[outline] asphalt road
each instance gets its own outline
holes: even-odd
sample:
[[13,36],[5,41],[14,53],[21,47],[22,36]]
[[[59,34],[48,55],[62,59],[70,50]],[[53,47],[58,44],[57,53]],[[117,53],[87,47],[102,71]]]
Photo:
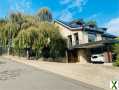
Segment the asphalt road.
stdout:
[[99,88],[98,88],[94,86],[89,85],[81,82],[64,77],[47,71],[37,69],[31,66],[28,66],[24,64],[19,63],[0,57],[0,90],[104,90]]

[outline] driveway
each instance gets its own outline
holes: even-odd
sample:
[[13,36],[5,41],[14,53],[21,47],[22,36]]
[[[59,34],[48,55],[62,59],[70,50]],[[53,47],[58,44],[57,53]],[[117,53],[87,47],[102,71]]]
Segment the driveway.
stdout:
[[19,63],[18,63],[14,61],[10,60],[0,57],[0,90],[103,90],[103,89],[98,88],[92,85],[90,85],[83,83],[79,81],[74,80],[58,75],[47,71],[34,68],[34,67]]

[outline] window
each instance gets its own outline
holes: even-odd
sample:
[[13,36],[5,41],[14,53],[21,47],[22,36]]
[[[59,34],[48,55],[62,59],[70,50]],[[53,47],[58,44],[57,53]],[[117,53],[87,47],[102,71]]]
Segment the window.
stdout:
[[79,40],[78,33],[76,33],[74,34],[75,42],[76,45],[79,44]]
[[99,58],[97,56],[93,56],[92,58]]
[[108,37],[103,37],[103,40],[112,40],[112,38]]
[[96,34],[92,33],[88,33],[88,42],[95,42],[96,38]]
[[102,40],[106,40],[106,37],[102,37]]
[[70,34],[68,37],[68,45],[71,46],[72,46],[72,36]]

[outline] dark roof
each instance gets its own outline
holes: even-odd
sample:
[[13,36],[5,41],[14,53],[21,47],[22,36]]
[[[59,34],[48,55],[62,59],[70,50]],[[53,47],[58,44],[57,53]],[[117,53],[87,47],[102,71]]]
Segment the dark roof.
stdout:
[[56,20],[54,21],[61,25],[71,30],[83,29],[82,28],[82,26],[78,24],[70,22],[66,22],[58,20]]
[[116,38],[118,37],[109,33],[104,33],[103,36],[106,37],[112,38]]
[[82,30],[82,29],[89,32],[94,32],[103,33],[101,34],[105,37],[116,38],[116,36],[114,35],[112,35],[108,33],[106,33],[107,29],[107,28],[93,27],[89,27],[91,26],[86,25],[83,23],[81,24],[74,21],[68,22],[66,22],[58,20],[53,21],[56,22],[61,25],[67,28],[68,28],[68,29],[73,31],[74,29],[74,31],[77,30]]
[[104,32],[108,29],[104,28],[92,27],[94,28],[92,28],[87,25],[86,26],[83,22],[82,24],[80,23],[74,22],[76,21],[66,22],[58,20],[55,20],[55,22],[56,22],[67,28],[71,30],[80,30],[84,28],[84,29],[88,31],[99,32]]
[[106,31],[102,28],[94,27],[92,28],[88,26],[86,26],[85,25],[84,30],[92,32],[96,32],[103,33]]

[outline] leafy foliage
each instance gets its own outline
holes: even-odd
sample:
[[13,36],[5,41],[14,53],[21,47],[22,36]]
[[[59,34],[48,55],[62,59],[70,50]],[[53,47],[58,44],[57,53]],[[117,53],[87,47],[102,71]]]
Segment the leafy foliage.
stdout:
[[97,27],[97,25],[96,21],[92,20],[89,21],[85,24],[92,27]]
[[38,12],[37,16],[39,17],[27,15],[18,12],[14,13],[11,13],[9,17],[5,19],[0,20],[0,39],[1,45],[7,48],[11,48],[10,47],[14,48],[14,49],[16,53],[20,53],[20,50],[22,50],[26,51],[27,48],[31,48],[32,51],[36,54],[40,51],[46,46],[50,47],[49,48],[48,50],[50,57],[56,58],[57,57],[63,57],[65,55],[66,43],[65,39],[63,38],[62,37],[60,34],[58,27],[57,27],[51,22],[52,20],[52,15],[47,8],[43,8]]
[[[40,28],[41,26],[41,30],[40,30],[44,36],[46,39],[47,37],[47,41],[49,37],[50,41],[50,43],[48,43],[49,47],[50,47],[50,51],[48,52],[50,52],[50,56],[53,58],[60,57],[64,57],[66,48],[66,40],[63,38],[62,37],[59,32],[58,27],[57,27],[51,23],[45,22],[43,22],[39,25],[41,25]],[[45,44],[47,44],[46,42]]]
[[40,21],[47,21],[51,22],[52,20],[52,14],[49,12],[48,8],[42,8],[37,14],[38,18],[39,16]]
[[[115,66],[119,66],[119,43],[118,43],[113,46],[114,50],[114,51],[117,55],[116,60],[114,63]],[[119,38],[116,39],[119,40]]]

